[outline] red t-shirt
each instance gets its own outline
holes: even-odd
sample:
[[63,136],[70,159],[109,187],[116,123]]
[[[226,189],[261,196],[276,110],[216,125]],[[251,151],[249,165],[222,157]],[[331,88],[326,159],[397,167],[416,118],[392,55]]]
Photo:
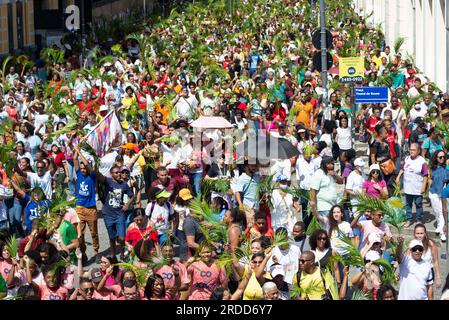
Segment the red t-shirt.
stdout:
[[127,243],[128,242],[134,247],[138,241],[143,239],[143,235],[144,235],[149,232],[149,238],[147,239],[154,241],[154,242],[158,241],[158,234],[156,230],[152,230],[152,226],[148,226],[146,229],[142,230],[136,227],[131,229],[127,231],[125,239]]
[[380,122],[380,119],[375,118],[371,116],[371,117],[368,118],[365,125],[366,125],[366,130],[370,132],[374,132],[375,130],[376,125]]
[[[30,236],[27,236],[19,241],[19,249],[18,251],[19,257],[23,257],[25,253],[24,251],[27,244],[29,242]],[[42,235],[44,236],[40,236],[36,238],[35,239],[30,249],[33,250],[37,250],[38,247],[42,244],[46,242],[47,238],[46,234]]]

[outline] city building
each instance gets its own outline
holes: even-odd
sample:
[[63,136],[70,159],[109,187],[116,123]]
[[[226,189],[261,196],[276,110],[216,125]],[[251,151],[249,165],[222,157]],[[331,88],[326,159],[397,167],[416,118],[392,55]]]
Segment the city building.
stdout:
[[4,55],[16,53],[33,48],[35,44],[34,9],[34,0],[0,0],[0,55]]
[[354,4],[356,11],[363,16],[368,16],[373,13],[367,21],[376,24],[381,24],[385,34],[387,45],[393,46],[395,40],[399,37],[405,37],[406,40],[402,48],[402,53],[408,53],[415,57],[415,63],[420,70],[429,77],[430,81],[434,82],[444,91],[449,92],[449,1],[445,0],[354,0]]

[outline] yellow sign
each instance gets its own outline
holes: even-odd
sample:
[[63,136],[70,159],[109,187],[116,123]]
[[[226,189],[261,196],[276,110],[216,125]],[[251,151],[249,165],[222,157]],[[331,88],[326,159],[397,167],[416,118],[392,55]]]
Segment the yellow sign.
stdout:
[[346,83],[355,82],[359,82],[363,81],[364,75],[364,57],[339,57],[339,75],[341,82]]

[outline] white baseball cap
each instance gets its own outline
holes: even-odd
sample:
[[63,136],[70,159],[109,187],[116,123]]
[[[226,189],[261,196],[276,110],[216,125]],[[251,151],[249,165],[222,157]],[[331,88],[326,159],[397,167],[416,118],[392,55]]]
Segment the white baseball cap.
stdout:
[[424,247],[423,243],[422,242],[422,241],[415,239],[414,239],[410,242],[409,247],[411,249],[416,246],[419,246]]
[[381,171],[380,170],[380,166],[377,164],[372,164],[369,169],[369,171],[370,173],[375,170]]
[[275,264],[269,269],[271,269],[270,271],[272,278],[274,278],[278,275],[283,275],[281,276],[285,277],[285,272],[282,265],[280,264]]
[[365,161],[361,158],[356,158],[354,162],[354,166],[358,166],[363,168],[365,165]]

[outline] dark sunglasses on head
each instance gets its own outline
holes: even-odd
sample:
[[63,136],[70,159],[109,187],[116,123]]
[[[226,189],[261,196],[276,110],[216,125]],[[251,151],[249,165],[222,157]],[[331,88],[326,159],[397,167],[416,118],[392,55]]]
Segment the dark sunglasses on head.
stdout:
[[424,248],[421,246],[416,246],[412,248],[411,251],[414,252],[418,252],[416,251],[423,252]]

